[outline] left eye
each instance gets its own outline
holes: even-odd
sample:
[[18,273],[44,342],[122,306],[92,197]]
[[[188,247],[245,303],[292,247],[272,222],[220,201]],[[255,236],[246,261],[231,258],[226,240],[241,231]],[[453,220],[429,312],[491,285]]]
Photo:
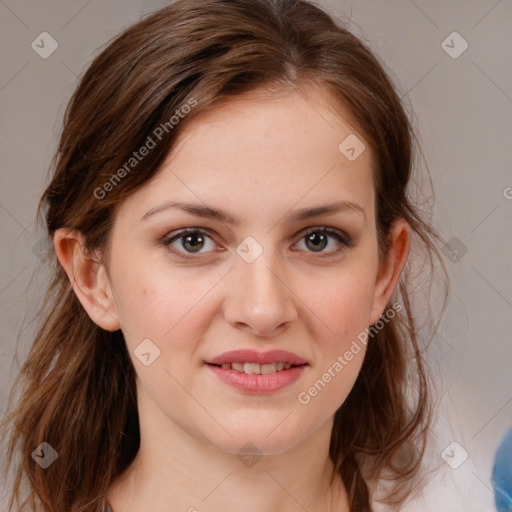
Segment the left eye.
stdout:
[[[178,252],[181,257],[186,258],[191,258],[186,254],[199,254],[201,250],[205,247],[206,241],[210,241],[214,250],[215,243],[210,236],[204,231],[197,229],[186,229],[164,238],[161,243],[165,246],[173,246],[173,251]],[[341,250],[336,248],[330,251],[324,251],[325,247],[329,244],[329,238],[334,238],[338,244],[347,247],[352,247],[352,242],[348,237],[334,230],[327,228],[313,228],[303,234],[299,242],[304,241],[309,252],[318,253],[335,253]],[[181,247],[185,252],[179,249],[174,244],[181,240]]]
[[[321,252],[336,253],[341,249],[336,249],[329,251],[322,251],[328,244],[329,238],[334,238],[337,242],[337,243],[350,248],[353,244],[349,238],[334,230],[326,228],[312,228],[302,236],[301,241],[304,240],[307,247],[309,248],[313,248],[312,252],[316,253]],[[320,246],[320,250],[318,250],[318,246]]]

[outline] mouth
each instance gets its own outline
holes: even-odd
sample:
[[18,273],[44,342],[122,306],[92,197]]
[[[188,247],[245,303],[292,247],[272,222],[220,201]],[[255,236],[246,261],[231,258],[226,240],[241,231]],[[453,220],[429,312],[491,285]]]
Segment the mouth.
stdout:
[[232,370],[250,375],[268,375],[288,370],[293,367],[306,366],[308,363],[300,364],[294,364],[287,362],[279,362],[263,364],[245,362],[228,362],[220,364],[216,364],[206,363],[206,364],[227,370]]
[[[308,363],[305,359],[291,352],[283,350],[272,350],[265,352],[261,352],[250,349],[239,349],[226,352],[205,361],[208,364],[219,366],[226,364],[230,364],[234,370],[243,371],[239,365],[244,366],[249,364],[248,369],[256,370],[258,367],[276,364],[276,369],[272,368],[273,372],[277,370],[278,364],[281,372],[284,368],[284,365],[299,366]],[[271,369],[269,366],[267,369]]]
[[206,367],[224,383],[246,394],[269,394],[280,390],[290,385],[299,379],[305,369],[309,364],[306,360],[293,353],[281,350],[275,350],[262,353],[252,350],[236,350],[227,352],[205,362]]

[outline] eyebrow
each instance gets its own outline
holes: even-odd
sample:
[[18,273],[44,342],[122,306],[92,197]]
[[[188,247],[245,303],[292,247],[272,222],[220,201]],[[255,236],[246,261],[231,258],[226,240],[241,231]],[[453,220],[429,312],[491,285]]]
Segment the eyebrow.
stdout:
[[[142,216],[141,221],[142,221],[155,214],[170,209],[178,209],[195,216],[199,217],[215,219],[227,224],[238,226],[242,223],[241,219],[222,210],[203,204],[197,204],[182,202],[171,201],[151,209]],[[353,212],[359,214],[366,220],[365,210],[358,204],[350,201],[339,201],[333,203],[317,206],[299,209],[287,214],[284,218],[290,222],[297,222],[325,215],[330,215],[341,212]]]

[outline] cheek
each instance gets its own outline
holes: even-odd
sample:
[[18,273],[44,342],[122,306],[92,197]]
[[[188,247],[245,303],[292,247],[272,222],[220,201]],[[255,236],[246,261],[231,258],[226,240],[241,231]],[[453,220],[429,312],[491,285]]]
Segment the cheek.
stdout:
[[167,367],[172,361],[172,367],[177,368],[180,360],[187,360],[190,364],[190,354],[195,348],[207,324],[212,319],[207,315],[211,308],[214,287],[219,278],[205,273],[204,277],[198,276],[196,272],[192,278],[190,269],[186,272],[177,270],[165,273],[155,268],[148,269],[140,267],[131,272],[124,268],[124,279],[118,281],[116,299],[116,305],[127,344],[131,352],[145,339],[151,339],[161,352],[160,363]]
[[314,294],[309,293],[307,304],[311,311],[318,319],[319,323],[323,326],[321,339],[329,340],[329,344],[334,348],[340,348],[353,337],[355,337],[368,326],[369,312],[372,301],[373,284],[369,277],[370,272],[365,270],[359,271],[346,269],[338,276],[324,282],[323,288],[319,287]]
[[365,334],[368,327],[368,318],[372,295],[372,283],[369,277],[370,272],[363,268],[359,269],[352,267],[350,272],[346,269],[340,272],[337,277],[324,282],[324,287],[314,294],[310,294],[307,304],[311,310],[308,314],[315,326],[314,338],[318,364],[313,368],[306,388],[301,390],[303,394],[298,398],[303,407],[310,403],[324,412],[332,415],[345,400],[359,375],[366,351],[366,339]]
[[203,280],[186,280],[176,273],[171,283],[157,278],[153,275],[133,277],[122,284],[121,318],[126,345],[139,380],[146,391],[165,413],[172,416],[172,412],[168,409],[170,403],[189,403],[188,395],[182,391],[192,386],[194,375],[191,366],[198,361],[196,356],[197,348],[204,336],[205,326],[210,320],[204,305],[209,304],[207,292],[213,286]]

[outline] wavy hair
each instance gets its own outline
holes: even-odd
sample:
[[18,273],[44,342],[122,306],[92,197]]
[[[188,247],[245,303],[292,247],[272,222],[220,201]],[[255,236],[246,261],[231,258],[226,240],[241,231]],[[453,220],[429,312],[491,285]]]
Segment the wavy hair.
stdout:
[[[437,244],[443,241],[418,204],[413,202],[415,158],[422,153],[416,132],[389,73],[367,45],[319,6],[304,0],[182,0],[148,15],[113,39],[89,64],[68,104],[59,143],[50,167],[50,180],[39,202],[38,215],[50,241],[56,229],[65,227],[82,232],[88,250],[107,250],[116,210],[123,200],[155,176],[182,129],[197,115],[236,95],[262,88],[278,91],[298,90],[307,83],[320,85],[338,105],[346,109],[372,151],[379,257],[387,255],[389,231],[395,219],[404,218],[411,227],[411,246],[424,255],[432,268],[436,258],[447,275]],[[121,331],[108,332],[95,325],[81,305],[51,245],[47,258],[52,278],[39,313],[35,338],[14,384],[2,430],[9,433],[8,466],[13,465],[14,453],[20,454],[9,505],[46,512],[99,512],[110,484],[131,464],[139,448],[140,439],[134,370]],[[434,407],[431,381],[410,298],[414,266],[408,258],[392,301],[399,300],[404,309],[372,337],[359,375],[350,394],[335,414],[329,452],[335,468],[332,478],[341,478],[348,492],[352,512],[372,511],[374,484],[383,479],[392,483],[383,501],[400,504],[411,491],[411,482],[419,475]],[[129,173],[120,171],[132,155],[162,125],[160,142]],[[35,463],[30,454],[43,442],[47,442],[59,453],[58,462],[45,470]],[[170,130],[169,123],[193,97],[197,104]],[[11,408],[15,389],[19,396]],[[106,182],[112,185],[104,195]]]

